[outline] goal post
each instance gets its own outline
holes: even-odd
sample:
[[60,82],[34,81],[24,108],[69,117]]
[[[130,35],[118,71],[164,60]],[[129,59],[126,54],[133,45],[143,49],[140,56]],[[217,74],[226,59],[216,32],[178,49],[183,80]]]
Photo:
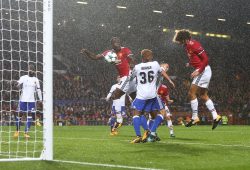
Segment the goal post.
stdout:
[[53,47],[53,14],[53,4],[52,0],[43,0],[43,11],[44,9],[43,18],[43,47],[44,67],[43,71],[44,79],[44,105],[43,109],[44,115],[44,120],[43,118],[44,126],[43,134],[44,140],[44,149],[42,153],[41,158],[44,160],[53,160]]
[[[15,161],[38,160],[53,160],[53,48],[53,21],[52,17],[53,13],[53,0],[0,0],[0,161]],[[35,106],[34,118],[30,116],[28,112],[21,112],[19,107],[20,91],[16,86],[17,80],[22,76],[28,74],[28,66],[31,64],[35,66],[36,77],[38,78],[42,90],[43,106]],[[30,138],[24,137],[27,125],[29,121],[28,118],[32,119],[30,129],[28,128]],[[13,135],[17,130],[19,124],[21,125],[18,136]]]

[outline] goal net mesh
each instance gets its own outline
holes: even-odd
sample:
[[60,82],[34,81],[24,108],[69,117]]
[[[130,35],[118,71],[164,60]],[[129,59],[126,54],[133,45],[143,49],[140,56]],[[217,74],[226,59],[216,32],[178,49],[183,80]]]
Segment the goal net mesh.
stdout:
[[[0,159],[23,158],[39,158],[43,149],[43,129],[42,106],[37,106],[34,113],[31,127],[29,131],[30,138],[24,138],[24,130],[27,120],[27,113],[20,114],[18,110],[20,94],[20,90],[17,86],[16,83],[22,75],[28,75],[28,65],[32,64],[35,66],[36,76],[39,80],[41,88],[43,90],[43,0],[0,0],[0,77],[0,152]],[[17,138],[13,136],[16,131],[16,116],[20,116],[21,120],[20,132]]]

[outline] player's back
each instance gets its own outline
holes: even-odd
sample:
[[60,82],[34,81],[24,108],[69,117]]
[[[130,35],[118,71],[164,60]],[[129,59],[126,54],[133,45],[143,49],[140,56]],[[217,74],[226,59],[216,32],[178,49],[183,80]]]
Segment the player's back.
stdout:
[[135,72],[137,79],[137,98],[140,99],[149,99],[153,98],[157,96],[156,87],[156,83],[158,75],[158,74],[161,70],[159,63],[157,61],[153,61],[151,62],[141,63],[135,66]]

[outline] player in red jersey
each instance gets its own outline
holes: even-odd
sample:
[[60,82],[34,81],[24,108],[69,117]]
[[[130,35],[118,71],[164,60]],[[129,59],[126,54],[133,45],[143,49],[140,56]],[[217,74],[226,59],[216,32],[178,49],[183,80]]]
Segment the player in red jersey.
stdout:
[[81,52],[84,55],[94,60],[96,60],[103,59],[108,52],[112,51],[116,53],[117,55],[117,60],[115,61],[115,65],[118,71],[121,80],[118,87],[117,88],[113,93],[111,97],[112,100],[114,100],[118,99],[123,95],[126,93],[130,93],[131,98],[135,97],[135,93],[136,89],[134,86],[136,85],[132,82],[130,82],[130,77],[129,79],[130,71],[130,65],[133,65],[134,63],[132,56],[133,55],[130,49],[126,47],[123,47],[122,48],[120,39],[116,37],[113,37],[111,40],[112,49],[110,50],[105,51],[102,53],[97,55],[93,53],[86,49],[82,49]]
[[198,41],[191,39],[191,35],[189,31],[187,30],[181,30],[177,32],[176,33],[173,40],[173,41],[179,44],[184,45],[186,51],[190,62],[185,65],[188,66],[186,67],[191,66],[196,69],[191,73],[191,78],[193,79],[192,84],[189,90],[188,96],[191,104],[192,112],[192,118],[190,122],[186,124],[186,127],[190,127],[200,121],[198,117],[198,104],[197,95],[204,101],[208,109],[212,114],[213,118],[213,124],[212,129],[215,129],[220,121],[221,121],[221,116],[217,114],[216,110],[212,101],[209,97],[208,94],[208,88],[209,84],[212,74],[210,66],[208,64],[208,57],[204,49]]
[[170,99],[169,94],[169,90],[167,86],[163,84],[161,84],[160,87],[159,87],[157,92],[163,103],[165,107],[166,115],[167,124],[170,131],[170,137],[175,137],[174,133],[173,126],[171,118],[172,114],[170,112],[168,106],[168,102],[169,104],[174,102],[173,101],[173,100]]

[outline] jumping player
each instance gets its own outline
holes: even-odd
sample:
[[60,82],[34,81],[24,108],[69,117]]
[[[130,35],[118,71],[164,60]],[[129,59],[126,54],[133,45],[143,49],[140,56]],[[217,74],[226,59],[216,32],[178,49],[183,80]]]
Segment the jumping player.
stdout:
[[211,99],[209,98],[208,93],[208,88],[212,73],[210,66],[208,64],[208,57],[204,49],[198,41],[191,39],[191,35],[189,31],[187,30],[181,30],[177,32],[176,33],[173,40],[174,42],[184,46],[187,53],[189,59],[189,63],[186,64],[186,66],[191,66],[195,68],[190,77],[193,79],[192,84],[189,90],[188,95],[191,104],[192,112],[192,118],[190,122],[186,124],[186,127],[190,127],[200,121],[198,117],[198,103],[197,96],[201,96],[200,97],[205,103],[208,109],[211,113],[213,118],[213,122],[212,129],[215,129],[220,121],[221,121],[221,116],[217,114],[217,112]]
[[[118,59],[115,61],[115,65],[118,71],[120,78],[121,79],[119,84],[113,93],[111,97],[112,100],[118,99],[123,95],[129,91],[130,85],[130,77],[129,79],[130,71],[130,64],[133,65],[134,65],[134,61],[132,57],[133,54],[132,53],[130,49],[126,47],[123,47],[122,48],[120,39],[116,37],[113,37],[111,40],[112,49],[111,50],[107,50],[100,54],[95,55],[95,54],[86,49],[82,49],[80,53],[94,60],[96,60],[103,59],[108,52],[113,51],[117,54]],[[133,98],[135,97],[135,93],[129,95]]]

